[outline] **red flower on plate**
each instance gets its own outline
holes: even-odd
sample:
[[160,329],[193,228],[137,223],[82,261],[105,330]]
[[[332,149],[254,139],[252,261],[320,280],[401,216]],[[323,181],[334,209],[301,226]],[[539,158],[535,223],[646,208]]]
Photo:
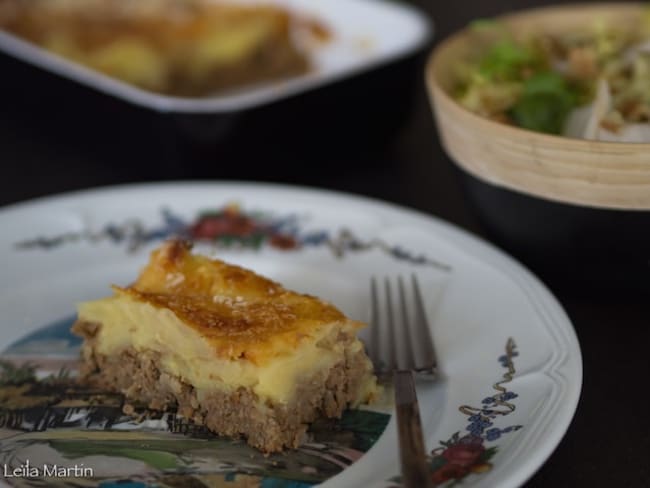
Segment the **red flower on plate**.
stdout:
[[472,466],[478,462],[485,450],[485,448],[478,438],[480,442],[460,442],[447,447],[441,454],[442,457],[447,460],[449,464],[453,464],[458,466],[467,468]]
[[190,229],[190,235],[196,239],[213,239],[222,236],[230,236],[247,237],[260,230],[258,224],[252,219],[247,216],[242,214],[237,207],[227,207],[221,212],[217,214],[202,216]]
[[466,467],[455,464],[447,463],[431,473],[431,480],[434,485],[438,485],[446,482],[450,480],[454,479],[458,480],[463,478],[470,473],[470,469]]

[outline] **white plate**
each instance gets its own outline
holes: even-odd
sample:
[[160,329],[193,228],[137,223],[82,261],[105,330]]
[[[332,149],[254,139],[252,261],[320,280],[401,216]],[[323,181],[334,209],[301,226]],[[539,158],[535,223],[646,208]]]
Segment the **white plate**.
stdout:
[[199,98],[186,98],[161,95],[131,85],[62,58],[8,33],[0,31],[0,51],[50,72],[142,107],[162,112],[197,113],[225,113],[248,109],[266,104],[320,87],[387,63],[415,52],[425,44],[432,34],[431,25],[425,15],[407,4],[382,0],[265,0],[270,3],[288,6],[293,11],[315,18],[326,24],[333,34],[332,41],[311,52],[315,68],[307,74],[278,82],[272,82],[244,89],[239,92]]
[[[128,284],[148,258],[148,251],[168,235],[194,229],[194,235],[217,238],[197,245],[199,250],[251,268],[289,286],[330,300],[354,319],[369,320],[369,277],[417,273],[423,286],[442,375],[440,382],[417,385],[427,445],[435,454],[431,461],[436,479],[462,478],[465,487],[520,486],[547,459],[566,431],[576,408],[582,380],[581,353],[572,326],[558,303],[535,277],[502,253],[470,235],[432,217],[377,201],[336,193],[272,185],[179,183],[132,186],[82,192],[15,205],[0,211],[0,258],[4,268],[0,280],[0,347],[15,358],[49,359],[51,365],[77,353],[75,344],[68,342],[63,325],[56,329],[64,334],[45,333],[20,341],[45,325],[71,319],[75,302],[107,295],[109,283]],[[43,433],[0,430],[3,438],[0,464],[36,456],[32,463],[84,460],[87,467],[95,463],[95,476],[121,467],[123,477],[159,477],[165,468],[153,461],[107,458],[104,445],[121,434],[94,427],[104,451],[56,451],[52,439],[80,435],[81,429],[60,419],[87,418],[88,411],[69,409]],[[399,471],[395,423],[392,417],[386,429],[365,456],[362,448],[323,443],[309,447],[309,454],[336,465],[331,475],[361,456],[356,462],[323,484],[328,487],[392,486]],[[230,462],[201,464],[198,454],[187,461],[193,470],[243,470],[261,477],[258,468]],[[286,471],[280,476],[307,476],[329,468],[302,463],[301,471]],[[251,218],[253,232],[233,239],[242,227],[233,224],[239,217]],[[14,425],[28,431],[56,416],[50,413],[45,420],[24,419]],[[196,227],[201,212],[221,210],[234,201],[241,206],[202,219]],[[121,430],[144,429],[123,421]],[[288,464],[296,460],[295,453],[282,458]],[[501,380],[503,392],[492,387]],[[121,451],[111,455],[129,458]]]

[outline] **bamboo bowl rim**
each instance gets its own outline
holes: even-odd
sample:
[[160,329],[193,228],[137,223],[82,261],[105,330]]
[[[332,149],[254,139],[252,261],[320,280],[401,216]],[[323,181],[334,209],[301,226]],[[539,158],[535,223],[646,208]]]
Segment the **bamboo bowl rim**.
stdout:
[[[547,199],[584,206],[630,210],[650,210],[650,142],[638,143],[599,141],[543,133],[494,121],[468,110],[455,100],[450,91],[453,81],[454,50],[465,55],[472,48],[471,29],[468,25],[444,39],[433,49],[426,64],[425,79],[432,106],[438,122],[437,129],[447,153],[457,164],[476,176],[494,184]],[[646,5],[639,2],[589,3],[546,6],[512,12],[493,18],[510,26],[530,25],[535,16],[541,15],[543,19],[567,13],[565,24],[577,23],[580,17],[603,15],[617,17],[631,16]],[[534,168],[525,165],[525,160],[540,163]],[[482,145],[485,154],[472,147]],[[528,171],[529,182],[520,173]],[[577,188],[577,195],[572,195],[572,185]],[[473,141],[467,143],[467,137],[475,137]],[[545,30],[541,21],[539,31]],[[512,161],[518,156],[521,161]]]

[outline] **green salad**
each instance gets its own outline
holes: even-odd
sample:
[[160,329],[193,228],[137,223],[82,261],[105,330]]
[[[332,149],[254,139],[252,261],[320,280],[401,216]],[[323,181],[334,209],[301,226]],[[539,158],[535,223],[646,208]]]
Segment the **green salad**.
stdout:
[[596,19],[593,24],[581,30],[560,35],[540,34],[517,36],[500,23],[491,21],[477,21],[471,27],[472,35],[478,37],[476,45],[484,46],[469,59],[459,63],[457,77],[459,81],[454,95],[461,105],[478,114],[494,120],[545,133],[609,140],[646,139],[650,139],[650,8],[634,26],[611,25]]

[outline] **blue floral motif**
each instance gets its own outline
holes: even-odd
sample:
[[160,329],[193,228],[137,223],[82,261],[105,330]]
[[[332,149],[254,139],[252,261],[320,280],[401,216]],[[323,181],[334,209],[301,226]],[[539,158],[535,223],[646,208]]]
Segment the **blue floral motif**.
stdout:
[[497,440],[501,435],[502,432],[503,431],[497,428],[493,428],[488,430],[487,430],[485,434],[486,436],[486,440],[491,441]]
[[472,421],[466,429],[467,430],[474,435],[480,436],[486,428],[492,425],[492,422],[488,420],[483,416],[477,414],[478,419]]
[[502,401],[507,401],[518,397],[518,395],[516,393],[509,391],[500,395],[499,398]]

